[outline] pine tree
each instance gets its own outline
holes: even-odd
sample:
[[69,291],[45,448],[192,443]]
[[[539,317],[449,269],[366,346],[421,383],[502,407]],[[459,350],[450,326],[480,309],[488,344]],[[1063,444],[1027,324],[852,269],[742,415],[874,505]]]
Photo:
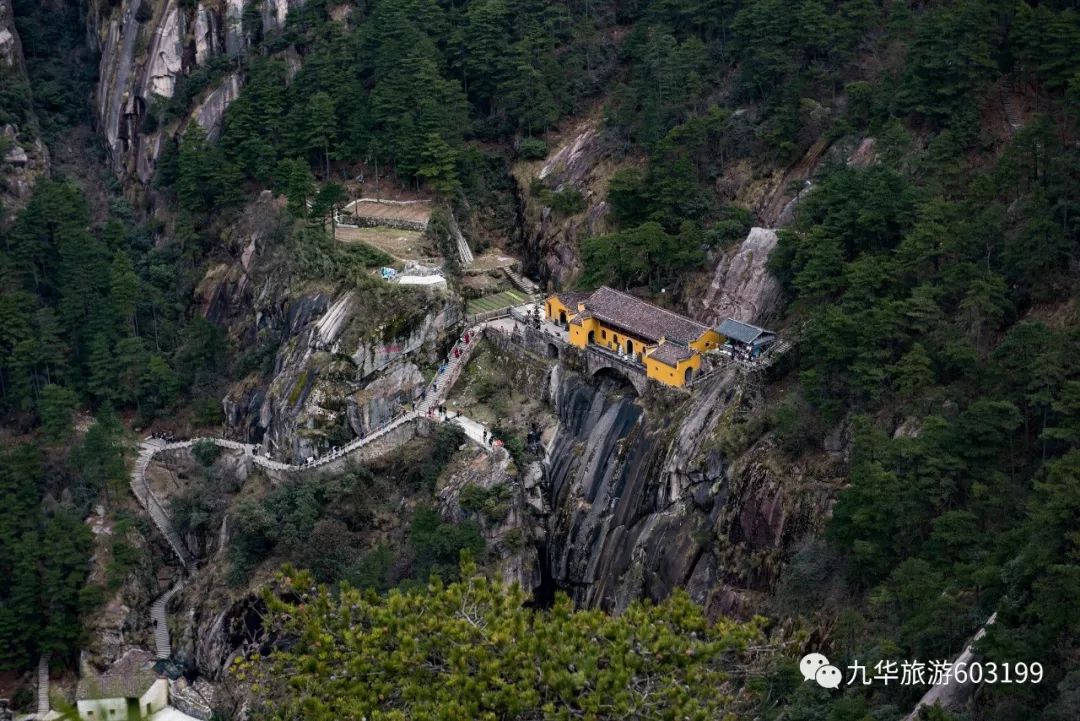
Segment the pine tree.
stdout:
[[336,138],[336,122],[334,102],[330,95],[325,92],[318,92],[310,98],[308,105],[303,108],[305,123],[304,142],[307,152],[320,152],[324,163],[324,180],[328,181],[330,177],[330,148],[334,145]]
[[118,250],[114,256],[110,274],[110,299],[119,328],[124,332],[138,333],[138,326],[135,311],[139,293],[139,280],[132,265],[130,257],[122,250]]
[[436,133],[429,133],[421,159],[421,164],[416,174],[442,197],[453,197],[461,187],[457,177],[456,162],[456,154],[441,136]]
[[207,208],[208,182],[210,175],[210,149],[203,128],[197,123],[191,123],[187,129],[180,143],[177,165],[177,173],[176,190],[182,207],[189,211],[201,211]]
[[923,393],[934,384],[935,380],[931,358],[921,343],[915,343],[908,352],[903,355],[899,361],[890,368],[897,392],[902,399],[911,400]]
[[311,213],[312,217],[330,221],[332,236],[336,231],[336,219],[338,210],[348,197],[344,188],[340,184],[331,182],[326,184],[318,191],[312,204]]
[[72,419],[78,398],[76,393],[68,388],[49,383],[42,388],[40,407],[39,413],[41,417],[42,427],[47,437],[54,442],[61,442],[69,438],[73,430]]
[[[303,640],[269,657],[241,659],[232,670],[242,678],[254,680],[258,693],[260,718],[283,719],[300,715],[313,721],[372,718],[461,719],[551,720],[579,717],[605,721],[640,717],[710,719],[737,717],[757,698],[747,687],[736,693],[728,670],[743,661],[747,646],[761,636],[757,623],[707,622],[700,609],[681,591],[659,604],[634,603],[617,616],[594,610],[576,611],[568,598],[560,593],[550,611],[528,609],[523,592],[478,575],[471,563],[462,567],[463,581],[447,585],[433,581],[425,588],[379,596],[344,587],[338,595],[317,587],[311,575],[293,573],[277,581],[281,596],[269,598],[271,626],[287,637]],[[320,658],[341,658],[334,672]],[[287,689],[276,680],[290,678]],[[290,601],[301,594],[304,604]]]
[[288,212],[295,217],[305,217],[307,213],[307,202],[315,193],[315,184],[307,163],[299,159],[284,159],[278,163],[275,173],[276,186],[288,199]]

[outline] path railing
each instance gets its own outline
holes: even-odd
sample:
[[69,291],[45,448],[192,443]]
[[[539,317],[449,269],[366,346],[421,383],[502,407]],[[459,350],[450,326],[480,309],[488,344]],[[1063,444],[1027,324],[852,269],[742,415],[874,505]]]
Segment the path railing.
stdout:
[[168,446],[162,441],[152,439],[143,443],[131,474],[130,486],[133,493],[147,512],[154,524],[162,534],[185,568],[194,560],[180,536],[172,527],[169,514],[150,488],[145,477],[145,472],[154,455]]
[[513,311],[509,308],[503,308],[477,313],[466,317],[470,321],[473,327],[489,321],[511,316]]

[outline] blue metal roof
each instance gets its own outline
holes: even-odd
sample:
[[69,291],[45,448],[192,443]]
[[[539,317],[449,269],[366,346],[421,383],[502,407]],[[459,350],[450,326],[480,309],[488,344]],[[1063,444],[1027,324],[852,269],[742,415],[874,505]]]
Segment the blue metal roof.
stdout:
[[727,338],[746,344],[752,344],[762,336],[771,336],[776,335],[772,332],[756,326],[732,319],[728,318],[723,321],[716,329],[719,334]]

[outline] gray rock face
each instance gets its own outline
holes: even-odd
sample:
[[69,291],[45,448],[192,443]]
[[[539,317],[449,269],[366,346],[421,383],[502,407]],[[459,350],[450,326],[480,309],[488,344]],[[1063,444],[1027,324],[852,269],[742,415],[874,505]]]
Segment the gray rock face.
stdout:
[[200,3],[196,8],[194,32],[195,50],[195,65],[203,65],[214,55],[220,52],[220,43],[218,29],[218,19],[217,15],[207,10],[204,4]]
[[275,258],[278,209],[273,200],[265,198],[250,206],[238,223],[225,234],[236,260],[210,268],[198,289],[203,317],[226,330],[238,345],[272,355],[273,363],[236,382],[222,401],[226,420],[234,436],[250,442],[262,442],[275,458],[297,462],[351,438],[353,433],[367,432],[384,422],[416,395],[424,383],[415,364],[435,361],[439,345],[461,319],[461,305],[451,296],[417,295],[406,319],[398,319],[394,331],[376,327],[366,298],[351,291],[334,292],[333,286],[297,293],[296,282]]
[[270,32],[284,28],[286,23],[287,16],[290,9],[303,7],[305,0],[263,0],[262,7],[262,21],[264,33]]
[[224,25],[225,45],[226,52],[231,56],[235,56],[243,51],[247,44],[243,32],[242,19],[245,0],[226,0]]
[[419,394],[425,385],[425,380],[419,369],[412,363],[403,362],[397,365],[348,398],[347,404],[347,416],[349,427],[355,435],[367,435],[394,417],[401,408],[407,407]]
[[[366,433],[407,405],[424,384],[417,368],[408,359],[421,358],[433,363],[437,345],[459,318],[457,304],[435,305],[415,324],[394,337],[376,339],[363,335],[355,342],[349,339],[357,335],[350,328],[365,326],[367,321],[355,312],[347,294],[331,302],[326,295],[299,297],[288,309],[282,348],[278,353],[275,374],[269,385],[260,413],[260,424],[265,430],[269,447],[289,460],[301,460],[334,444],[329,430],[355,421]],[[342,410],[335,399],[351,396],[353,419],[349,418],[349,401]],[[339,355],[350,356],[351,365],[335,358]]]
[[595,121],[586,121],[543,163],[536,175],[549,187],[557,191],[572,189],[582,193],[587,203],[586,211],[567,218],[561,217],[529,195],[528,188],[521,189],[525,204],[525,226],[523,230],[528,264],[545,282],[550,281],[554,287],[562,287],[580,272],[579,241],[581,237],[597,234],[606,230],[605,220],[608,210],[606,195],[607,154],[603,146],[599,124]]
[[[489,454],[478,451],[472,460],[454,474],[437,492],[439,513],[444,519],[457,523],[469,520],[476,523],[484,537],[490,558],[485,564],[494,576],[506,585],[517,584],[526,591],[540,588],[542,581],[541,563],[537,545],[543,540],[546,511],[542,495],[543,472],[539,462],[532,462],[516,476],[508,472],[509,459],[507,453]],[[461,493],[467,486],[475,486],[488,490],[503,486],[507,489],[506,514],[498,518],[490,518],[481,513],[464,511],[460,504]]]
[[767,261],[778,240],[776,230],[755,227],[751,229],[747,237],[737,250],[722,257],[717,264],[709,290],[702,302],[703,308],[697,315],[714,324],[728,317],[745,322],[763,324],[774,316],[779,306],[780,296],[780,285],[767,269]]
[[[151,180],[166,139],[183,129],[189,118],[174,120],[169,126],[146,132],[142,131],[143,121],[155,104],[165,102],[175,94],[178,82],[196,68],[205,65],[223,52],[238,54],[247,46],[242,27],[243,0],[189,3],[178,0],[123,0],[115,5],[95,0],[88,15],[101,54],[95,100],[99,126],[109,148],[114,171],[123,179],[134,179],[144,184]],[[240,77],[233,73],[215,87],[209,88],[190,116],[214,138],[219,131],[224,110],[239,94]]]
[[209,140],[216,140],[221,130],[224,113],[230,104],[240,96],[241,83],[239,74],[235,73],[230,75],[201,102],[192,113],[192,118],[204,129]]
[[[36,120],[32,119],[22,128],[9,124],[0,126],[0,223],[10,219],[27,201],[37,178],[49,172],[49,158],[47,148],[39,138]],[[0,0],[0,67],[25,80],[25,67],[20,40],[14,22],[11,0]]]
[[17,66],[22,69],[23,59],[20,41],[13,22],[13,11],[10,0],[0,0],[0,64],[8,67]]
[[658,422],[634,397],[613,395],[610,387],[590,385],[571,373],[559,381],[554,400],[560,423],[546,460],[552,514],[548,524],[549,573],[555,586],[567,590],[578,604],[620,610],[636,598],[662,599],[682,585],[713,614],[743,614],[752,610],[749,603],[774,583],[782,553],[816,526],[823,513],[817,502],[806,504],[793,491],[801,472],[794,468],[783,479],[774,474],[769,439],[760,440],[735,459],[726,458],[717,440],[731,406],[741,401],[741,387],[734,371],[706,383],[696,394]]

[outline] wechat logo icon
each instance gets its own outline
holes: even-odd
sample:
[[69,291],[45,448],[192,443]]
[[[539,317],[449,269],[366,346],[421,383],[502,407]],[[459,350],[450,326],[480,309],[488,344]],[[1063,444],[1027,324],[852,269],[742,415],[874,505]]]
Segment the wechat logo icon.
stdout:
[[805,681],[815,680],[821,687],[832,689],[838,688],[842,679],[842,675],[839,669],[829,663],[827,657],[819,653],[811,653],[804,656],[800,661],[799,667]]

